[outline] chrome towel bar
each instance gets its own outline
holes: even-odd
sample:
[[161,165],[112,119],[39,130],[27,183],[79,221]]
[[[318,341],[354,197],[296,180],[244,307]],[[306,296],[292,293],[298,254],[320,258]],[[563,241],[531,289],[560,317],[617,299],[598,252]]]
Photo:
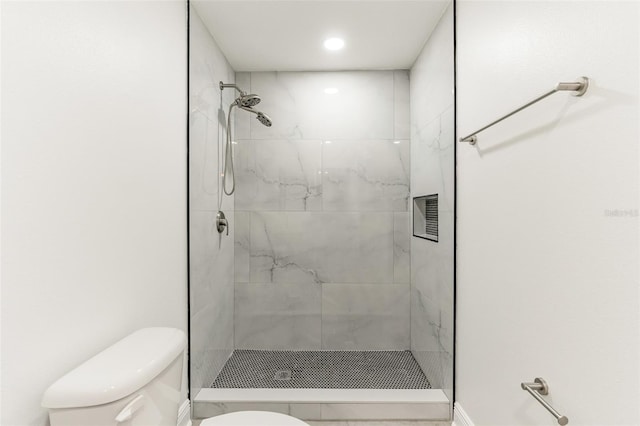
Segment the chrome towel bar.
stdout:
[[577,82],[559,82],[552,90],[533,100],[487,125],[465,137],[459,139],[460,142],[467,142],[471,145],[474,145],[477,141],[477,134],[513,115],[521,111],[547,97],[559,91],[572,91],[574,96],[582,96],[587,91],[589,84],[589,79],[586,77],[580,77]]
[[534,383],[521,383],[521,388],[526,391],[530,394],[557,419],[559,425],[567,425],[569,421],[567,417],[562,415],[555,410],[548,402],[543,399],[541,395],[547,395],[549,390],[547,383],[541,378],[535,378]]

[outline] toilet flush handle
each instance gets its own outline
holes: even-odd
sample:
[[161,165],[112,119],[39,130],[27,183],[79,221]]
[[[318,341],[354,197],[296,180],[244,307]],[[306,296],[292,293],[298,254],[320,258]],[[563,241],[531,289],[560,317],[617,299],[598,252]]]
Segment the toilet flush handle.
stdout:
[[118,423],[122,423],[131,419],[135,412],[142,408],[144,404],[144,395],[139,395],[127,404],[119,413],[114,420]]

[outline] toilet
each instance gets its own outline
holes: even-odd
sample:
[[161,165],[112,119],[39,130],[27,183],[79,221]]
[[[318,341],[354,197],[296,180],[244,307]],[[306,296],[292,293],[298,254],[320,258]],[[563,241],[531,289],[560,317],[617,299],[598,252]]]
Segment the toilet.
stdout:
[[[43,397],[42,406],[49,409],[50,426],[176,426],[181,398],[181,388],[184,352],[187,340],[185,334],[177,328],[143,328],[129,335],[60,378],[47,389]],[[242,411],[222,415],[202,420],[200,426],[309,426],[305,422],[283,414],[259,411]]]
[[304,426],[309,424],[287,415],[272,412],[256,411],[241,411],[222,415],[203,420],[199,426]]

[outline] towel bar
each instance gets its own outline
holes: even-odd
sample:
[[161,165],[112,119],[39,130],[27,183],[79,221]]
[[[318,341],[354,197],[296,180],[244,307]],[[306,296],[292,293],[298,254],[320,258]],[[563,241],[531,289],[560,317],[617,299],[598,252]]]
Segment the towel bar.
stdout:
[[477,141],[477,134],[532,105],[549,96],[559,91],[574,91],[573,96],[582,96],[587,91],[589,84],[589,79],[586,77],[580,77],[577,82],[559,82],[552,90],[533,100],[487,125],[472,133],[465,137],[459,139],[460,142],[467,142],[473,146]]
[[535,378],[534,383],[521,383],[521,388],[529,393],[554,416],[557,420],[559,425],[567,425],[569,421],[567,417],[562,415],[555,410],[548,402],[543,399],[541,395],[547,395],[549,387],[545,381],[541,378]]

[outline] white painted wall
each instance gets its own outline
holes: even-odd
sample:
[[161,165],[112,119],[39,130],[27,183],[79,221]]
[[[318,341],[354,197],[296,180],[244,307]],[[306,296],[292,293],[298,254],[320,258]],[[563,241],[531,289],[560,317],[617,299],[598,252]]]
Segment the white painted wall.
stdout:
[[[582,99],[561,92],[479,135],[478,146],[458,145],[458,212],[456,398],[476,425],[555,425],[553,418],[518,385],[540,375],[550,383],[549,401],[562,413],[568,416],[571,425],[640,425],[638,377],[638,210],[639,171],[638,150],[639,2],[460,2],[457,8],[458,102],[458,136],[463,136],[553,87],[557,81],[571,80],[584,74],[592,79],[592,87]],[[618,209],[632,215],[617,217],[607,214]]]
[[145,326],[170,326],[186,329],[186,197],[186,32],[184,3],[179,1],[150,2],[2,2],[2,380],[2,425],[45,425],[47,413],[39,406],[43,391],[61,375],[130,332]]

